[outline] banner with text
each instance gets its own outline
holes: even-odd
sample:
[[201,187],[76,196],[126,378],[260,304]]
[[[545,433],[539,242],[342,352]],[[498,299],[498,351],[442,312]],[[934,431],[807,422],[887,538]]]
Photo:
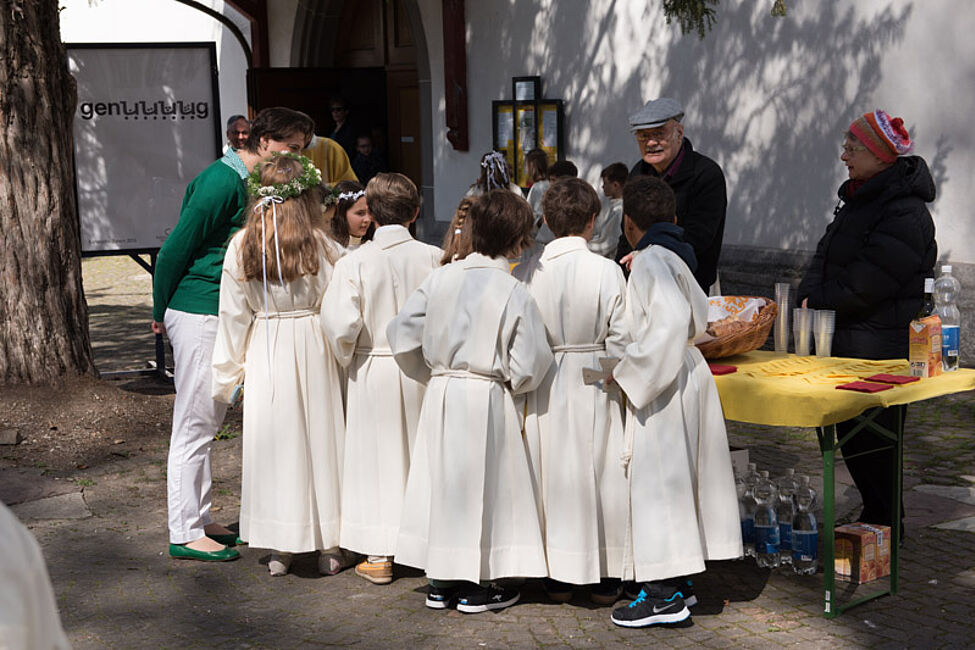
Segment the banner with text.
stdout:
[[214,43],[170,44],[130,44],[68,45],[68,65],[78,84],[78,103],[74,118],[74,146],[77,194],[83,253],[142,251],[158,249],[177,221],[186,185],[220,155],[221,129]]

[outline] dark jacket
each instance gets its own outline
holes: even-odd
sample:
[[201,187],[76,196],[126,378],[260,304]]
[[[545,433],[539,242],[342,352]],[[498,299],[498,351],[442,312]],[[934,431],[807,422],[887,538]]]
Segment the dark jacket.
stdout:
[[808,307],[836,310],[832,355],[872,359],[906,358],[908,353],[908,325],[917,313],[923,298],[924,277],[932,277],[937,255],[934,223],[925,204],[935,199],[935,185],[925,161],[916,156],[898,158],[894,165],[868,180],[849,197],[850,181],[843,182],[838,193],[842,203],[821,240],[797,292],[798,306],[808,297]]
[[[726,186],[723,172],[715,161],[695,151],[688,139],[684,138],[682,146],[683,158],[678,154],[672,166],[680,159],[679,167],[671,174],[670,168],[662,175],[641,159],[631,168],[630,179],[642,175],[662,176],[675,193],[677,223],[684,231],[684,240],[692,246],[698,263],[694,276],[706,295],[717,277],[718,262],[722,244],[727,204]],[[617,260],[631,250],[625,238],[621,237],[617,253]]]

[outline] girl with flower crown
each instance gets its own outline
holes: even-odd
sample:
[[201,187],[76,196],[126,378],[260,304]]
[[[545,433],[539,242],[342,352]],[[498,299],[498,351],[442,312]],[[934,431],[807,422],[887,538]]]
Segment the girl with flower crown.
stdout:
[[344,444],[344,418],[339,369],[320,327],[317,315],[339,251],[326,235],[319,194],[320,172],[303,156],[285,153],[276,155],[256,169],[247,183],[251,199],[246,227],[231,240],[225,257],[220,289],[218,330],[213,357],[213,399],[231,404],[243,385],[244,417],[240,529],[240,537],[254,547],[273,550],[268,567],[271,575],[285,575],[294,553],[320,551],[319,568],[323,574],[334,574],[346,566],[348,557],[339,550],[341,473]]
[[364,242],[372,239],[372,234],[375,230],[375,226],[369,214],[368,207],[366,203],[364,187],[356,181],[342,181],[337,183],[332,191],[336,198],[329,223],[329,233],[333,240],[343,247],[344,251],[351,251],[357,248]]

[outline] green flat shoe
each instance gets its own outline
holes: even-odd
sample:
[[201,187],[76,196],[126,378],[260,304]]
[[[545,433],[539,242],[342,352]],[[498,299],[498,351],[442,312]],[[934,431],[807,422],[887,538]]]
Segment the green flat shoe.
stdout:
[[175,544],[169,544],[169,555],[175,559],[187,559],[203,561],[228,561],[237,559],[241,556],[235,549],[230,548],[226,548],[219,551],[202,551],[189,548],[183,545]]
[[233,546],[242,544],[243,542],[236,533],[229,533],[227,534],[207,534],[206,536],[211,539],[226,546]]

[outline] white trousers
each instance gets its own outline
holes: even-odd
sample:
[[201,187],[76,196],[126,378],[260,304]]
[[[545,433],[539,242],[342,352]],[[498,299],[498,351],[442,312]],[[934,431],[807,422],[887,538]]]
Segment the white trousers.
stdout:
[[214,315],[202,315],[167,309],[164,319],[166,331],[173,348],[175,385],[176,393],[167,471],[169,526],[170,543],[185,544],[205,537],[204,527],[212,522],[210,515],[211,470],[210,457],[211,442],[226,413],[227,405],[214,401],[211,397],[212,356],[217,329],[218,317]]

